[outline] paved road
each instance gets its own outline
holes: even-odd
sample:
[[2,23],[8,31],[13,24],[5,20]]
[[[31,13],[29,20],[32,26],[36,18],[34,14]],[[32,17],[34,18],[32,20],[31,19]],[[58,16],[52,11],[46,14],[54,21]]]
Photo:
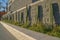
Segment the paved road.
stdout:
[[15,25],[9,24],[7,24],[18,30],[21,32],[25,33],[25,34],[30,36],[31,37],[36,39],[37,40],[60,40],[60,38],[47,35],[47,34],[40,33],[33,31],[23,28],[20,27]]
[[6,30],[0,22],[0,40],[18,40]]
[[[0,40],[16,40],[19,39],[19,40],[31,40],[31,39],[34,39],[35,40],[36,39],[36,40],[60,40],[60,38],[57,37],[53,37],[45,34],[39,33],[38,32],[34,32],[35,31],[28,30],[14,25],[8,24],[8,23],[3,23],[2,21],[0,25]],[[15,37],[11,36],[14,35]],[[9,32],[7,30],[9,30]],[[1,24],[3,24],[1,25]],[[7,28],[5,29],[5,28]],[[11,32],[9,33],[9,32]],[[10,33],[12,33],[10,34]],[[15,37],[17,37],[15,38]],[[3,26],[2,25],[3,25]],[[3,27],[4,26],[4,27]],[[7,30],[6,29],[7,29]],[[11,34],[12,34],[12,35]],[[26,35],[25,35],[26,34]],[[27,35],[28,35],[28,36]],[[16,39],[17,38],[17,39]]]
[[[3,22],[0,22],[4,27],[5,28],[14,36],[17,40],[37,40],[33,38],[20,31],[7,24]],[[11,40],[13,38],[10,39]],[[16,27],[17,27],[17,26],[16,25]],[[10,34],[9,33],[9,35],[10,35]],[[13,40],[14,40],[15,39],[13,39]]]
[[18,30],[21,32],[22,32],[36,39],[37,40],[60,40],[60,38],[47,35],[47,34],[40,33],[33,31],[23,28],[20,27],[15,25],[7,24]]

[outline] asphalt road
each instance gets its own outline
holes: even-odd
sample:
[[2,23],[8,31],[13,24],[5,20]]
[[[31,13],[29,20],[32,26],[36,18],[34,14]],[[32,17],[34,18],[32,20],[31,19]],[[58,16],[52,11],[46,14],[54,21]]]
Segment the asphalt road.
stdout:
[[17,40],[13,35],[8,32],[9,31],[5,29],[1,23],[0,25],[0,40]]
[[[38,33],[39,32],[32,31],[27,29],[29,29],[21,28],[22,27],[16,26],[16,25],[8,24],[8,23],[7,24],[3,23],[2,21],[0,25],[0,40],[17,40],[17,39],[22,40],[23,39],[23,40],[30,40],[31,37],[37,40],[60,40],[60,38],[51,36],[42,33]],[[9,32],[7,30],[11,30]],[[24,34],[26,34],[25,36]],[[28,35],[27,37],[26,35]],[[14,36],[13,36],[14,33]],[[8,25],[10,25],[8,26]],[[5,28],[7,28],[5,29]],[[6,30],[6,29],[8,29]],[[11,32],[9,33],[9,32]],[[21,32],[23,32],[21,33]],[[14,37],[14,36],[16,36]],[[17,37],[15,38],[15,37]],[[18,38],[16,39],[16,38]],[[3,25],[4,24],[4,25]],[[13,30],[14,29],[14,30]],[[11,34],[10,34],[11,33]],[[24,34],[23,33],[24,33]]]

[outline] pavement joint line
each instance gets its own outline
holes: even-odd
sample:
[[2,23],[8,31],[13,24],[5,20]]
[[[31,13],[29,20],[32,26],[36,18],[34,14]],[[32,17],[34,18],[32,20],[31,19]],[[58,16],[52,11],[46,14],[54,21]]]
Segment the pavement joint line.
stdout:
[[36,40],[36,39],[29,36],[21,32],[10,26],[2,22],[0,22],[11,34],[15,37],[16,37],[17,40]]

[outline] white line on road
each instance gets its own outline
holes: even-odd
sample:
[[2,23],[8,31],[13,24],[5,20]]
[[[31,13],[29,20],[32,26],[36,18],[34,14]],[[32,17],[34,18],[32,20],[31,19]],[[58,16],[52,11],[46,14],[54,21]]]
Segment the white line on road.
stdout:
[[10,26],[2,22],[0,22],[11,34],[15,37],[16,37],[17,40],[37,40],[21,32]]

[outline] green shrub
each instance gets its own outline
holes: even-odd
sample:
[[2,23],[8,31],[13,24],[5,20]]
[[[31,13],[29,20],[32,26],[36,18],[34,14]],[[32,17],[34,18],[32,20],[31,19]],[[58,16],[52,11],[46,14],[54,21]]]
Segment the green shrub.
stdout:
[[29,28],[31,25],[28,24],[30,23],[26,23],[21,26],[24,28]]
[[60,26],[56,26],[58,27],[54,27],[52,31],[47,33],[49,35],[53,36],[60,37]]
[[60,26],[57,26],[53,28],[52,27],[51,25],[43,25],[41,22],[36,24],[30,25],[29,22],[22,24],[18,22],[15,22],[11,20],[4,20],[2,21],[10,23],[16,25],[17,25],[21,27],[29,29],[34,31],[39,32],[45,33],[52,36],[60,37]]
[[35,31],[40,32],[44,32],[44,29],[42,25],[40,24],[34,24],[30,27],[29,28],[29,29]]

